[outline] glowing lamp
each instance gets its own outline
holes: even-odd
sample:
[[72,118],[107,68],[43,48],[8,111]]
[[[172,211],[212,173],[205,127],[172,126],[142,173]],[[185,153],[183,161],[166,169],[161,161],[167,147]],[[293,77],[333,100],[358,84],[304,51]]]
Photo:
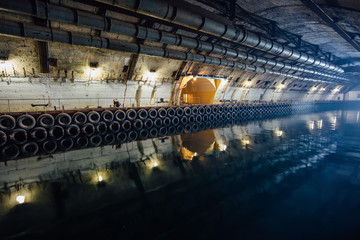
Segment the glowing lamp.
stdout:
[[309,126],[310,130],[314,130],[314,124],[315,126],[314,121],[310,121],[309,124]]
[[103,181],[103,178],[100,174],[98,177],[98,181],[100,182]]
[[245,86],[249,87],[250,85],[251,87],[251,81],[247,81],[246,83],[245,81]]
[[23,204],[25,201],[25,196],[21,195],[20,195],[16,197],[16,201],[20,204]]

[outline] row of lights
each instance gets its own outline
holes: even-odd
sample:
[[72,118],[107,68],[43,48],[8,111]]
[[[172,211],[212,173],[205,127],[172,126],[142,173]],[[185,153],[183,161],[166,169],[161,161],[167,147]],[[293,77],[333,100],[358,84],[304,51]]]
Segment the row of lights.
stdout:
[[[283,80],[283,82],[279,84],[276,88],[278,90],[283,90],[286,86],[286,85]],[[252,83],[252,82],[253,81],[249,80],[244,83],[245,88],[246,87],[251,87]],[[318,89],[317,86],[315,86],[310,89],[311,93],[312,92],[316,91]],[[339,92],[341,88],[342,87],[338,87],[334,89],[333,88],[333,92]],[[326,89],[326,87],[323,87],[318,90],[320,91],[325,91]]]
[[[25,196],[23,195],[19,195],[16,197],[16,201],[19,203],[17,204],[23,204],[25,201]],[[158,168],[159,166],[159,162],[155,160],[153,160],[151,164],[151,167],[154,168]],[[102,183],[104,180],[103,176],[97,173],[97,181],[98,183]],[[228,145],[222,144],[219,150],[222,151],[226,151]],[[277,136],[281,137],[283,135],[283,131],[278,130],[276,131],[275,131]],[[243,144],[247,146],[248,145],[250,144],[250,140],[248,139],[244,139],[243,142]],[[198,156],[198,154],[196,151],[193,156]],[[321,127],[322,125],[322,119],[321,121]],[[336,118],[335,121],[336,123]]]
[[321,119],[322,120],[313,121],[309,121],[308,126],[309,124],[309,129],[312,130],[314,130],[315,126],[315,122],[316,124],[318,129],[322,129],[323,124],[323,120]]
[[[99,73],[99,71],[98,66],[99,66],[98,62],[90,62],[89,65],[89,77],[90,79],[96,77]],[[146,81],[155,82],[155,81],[157,77],[156,70],[154,69],[150,69],[152,70],[148,71],[144,74],[144,78]],[[5,69],[5,70],[10,68],[12,64],[10,63],[12,62],[8,61],[7,62],[8,58],[4,56],[0,56],[0,68]],[[284,82],[282,82],[282,83],[278,85],[277,90],[281,90],[285,88],[286,86]],[[245,87],[251,87],[253,81],[249,80],[244,83]],[[313,86],[310,91],[314,92],[318,89],[317,86]],[[334,88],[333,92],[339,92],[341,88]],[[197,76],[193,74],[192,78],[194,81],[197,80]],[[318,90],[320,91],[325,91],[326,89],[327,88],[323,87]]]

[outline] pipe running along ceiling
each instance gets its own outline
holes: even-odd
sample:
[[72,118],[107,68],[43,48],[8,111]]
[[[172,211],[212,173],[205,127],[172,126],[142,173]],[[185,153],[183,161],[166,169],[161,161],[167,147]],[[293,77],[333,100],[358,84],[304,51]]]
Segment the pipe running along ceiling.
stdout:
[[302,63],[328,70],[343,73],[343,69],[333,64],[322,59],[317,58],[283,45],[272,40],[261,36],[259,34],[243,29],[236,29],[231,26],[226,24],[195,13],[183,8],[176,6],[172,2],[157,0],[120,0],[116,1],[106,0],[95,0],[98,2],[108,4],[157,17],[164,20],[173,22],[215,35],[238,43],[246,46],[255,48],[259,50],[267,52],[271,54]]
[[187,48],[214,54],[218,54],[226,57],[238,59],[240,61],[244,61],[250,64],[260,65],[267,69],[286,71],[294,71],[298,73],[320,75],[316,77],[330,78],[336,80],[342,80],[347,81],[347,78],[341,77],[333,74],[329,74],[295,65],[282,62],[263,57],[258,56],[219,45],[191,38],[184,36],[155,29],[140,26],[136,24],[122,21],[111,18],[105,18],[101,16],[79,10],[75,12],[68,8],[58,6],[49,4],[47,5],[38,5],[37,14],[33,14],[33,8],[27,8],[19,9],[16,0],[11,2],[14,5],[3,6],[3,8],[7,7],[6,10],[16,11],[45,19],[60,21],[74,24],[100,30],[105,30],[110,32],[124,35],[163,43],[171,45],[181,46]]
[[[178,51],[132,43],[106,38],[98,37],[33,25],[23,24],[10,21],[3,22],[0,28],[1,34],[31,38],[48,41],[52,41],[124,51],[178,59],[230,67],[258,73],[266,73],[306,81],[333,83],[340,81],[350,81],[346,78],[338,76],[344,71],[335,65],[313,57],[275,42],[269,39],[264,38],[257,34],[242,29],[237,30],[202,16],[190,16],[195,18],[190,22],[184,18],[189,12],[161,1],[153,1],[140,2],[138,9],[129,7],[134,6],[133,2],[127,5],[122,1],[116,1],[116,5],[159,17],[163,15],[163,19],[174,21],[187,26],[216,35],[219,37],[234,40],[242,44],[316,68],[325,70],[331,74],[280,61],[258,56],[234,49],[177,34],[151,28],[144,27],[140,25],[65,7],[39,2],[35,5],[29,0],[13,0],[0,2],[0,8],[7,11],[15,11],[19,13],[33,16],[44,19],[70,23],[91,28],[157,42],[189,48],[204,52],[208,54],[215,54],[235,60],[235,61]],[[173,11],[173,17],[169,18],[162,11],[166,6]],[[201,17],[201,26],[196,27],[195,23],[199,23]],[[107,0],[99,2],[109,3]]]

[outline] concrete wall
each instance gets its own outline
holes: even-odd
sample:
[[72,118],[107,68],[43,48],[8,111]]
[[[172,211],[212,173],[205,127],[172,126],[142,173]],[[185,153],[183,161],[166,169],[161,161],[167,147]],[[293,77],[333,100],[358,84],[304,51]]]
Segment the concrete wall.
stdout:
[[[182,61],[144,55],[140,55],[123,52],[92,48],[59,43],[48,43],[48,56],[52,61],[48,73],[41,73],[40,68],[40,61],[39,42],[34,40],[6,37],[1,36],[0,41],[0,55],[8,55],[8,60],[0,62],[0,112],[15,111],[51,110],[55,107],[69,109],[101,106],[106,107],[111,106],[113,98],[117,98],[125,106],[137,106],[160,105],[165,103],[158,103],[160,98],[170,102],[178,103],[182,79],[188,79],[182,76],[179,81],[175,80],[176,72],[189,75],[196,74],[225,76],[219,81],[213,102],[218,103],[220,99],[277,101],[282,100],[299,100],[303,101],[326,100],[336,100],[338,96],[331,88],[320,84],[318,90],[326,87],[326,91],[310,91],[315,83],[301,83],[287,78],[286,83],[286,88],[282,89],[280,83],[286,80],[273,75],[252,73],[214,65],[188,62],[181,69]],[[89,62],[98,62],[98,68],[90,68]],[[48,107],[32,107],[31,104],[48,104]],[[350,94],[346,100],[352,100],[354,95]],[[218,79],[214,77],[210,79]]]
[[357,91],[351,91],[345,94],[345,100],[360,100],[360,90],[355,90]]
[[[156,102],[161,98],[165,100],[169,100],[171,92],[171,83],[166,83],[150,86],[138,81],[127,81],[125,84],[116,82],[110,83],[103,81],[95,81],[55,82],[51,79],[44,78],[34,79],[30,82],[28,78],[18,78],[10,77],[5,81],[0,81],[0,112],[4,112],[11,111],[51,110],[55,108],[60,109],[64,107],[65,109],[84,108],[88,107],[91,108],[99,106],[108,107],[113,104],[112,99],[117,98],[125,106],[136,106],[136,95],[139,88],[141,89],[140,97],[140,106],[162,105]],[[32,107],[31,104],[48,104],[48,107]]]
[[301,101],[307,101],[328,100],[338,100],[338,97],[340,98],[339,100],[343,100],[343,95],[333,91],[295,91],[275,89],[250,88],[238,87],[229,87],[226,91],[223,98],[228,99],[244,100],[253,101],[259,100],[266,101],[280,101],[284,100],[288,101],[292,100]]
[[[40,73],[40,66],[38,42],[33,40],[27,40],[4,37],[0,37],[0,53],[8,56],[8,60],[0,63],[0,112],[15,111],[51,110],[55,107],[68,109],[103,106],[108,108],[112,103],[112,99],[118,98],[124,106],[136,106],[165,105],[159,102],[160,97],[169,102],[173,81],[171,68],[177,70],[180,61],[144,56],[139,57],[139,61],[133,66],[133,73],[128,81],[128,71],[123,71],[125,66],[129,67],[132,54],[124,52],[114,51],[56,43],[49,43],[49,58],[56,59],[57,66],[50,66],[50,73]],[[92,70],[89,65],[90,62],[98,62],[98,67]],[[32,107],[31,104],[48,104],[48,107]],[[148,72],[153,69],[157,72],[149,77]]]

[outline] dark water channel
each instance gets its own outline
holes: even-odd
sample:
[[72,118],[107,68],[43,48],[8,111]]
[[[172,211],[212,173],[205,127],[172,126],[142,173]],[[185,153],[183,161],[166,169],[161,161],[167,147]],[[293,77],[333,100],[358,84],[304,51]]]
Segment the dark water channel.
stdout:
[[[0,163],[0,239],[197,239],[360,239],[360,128],[359,111],[350,110],[291,116],[284,118],[255,121],[194,133],[156,138],[110,146],[106,146],[33,157]],[[19,205],[20,197],[24,197],[24,203]]]

